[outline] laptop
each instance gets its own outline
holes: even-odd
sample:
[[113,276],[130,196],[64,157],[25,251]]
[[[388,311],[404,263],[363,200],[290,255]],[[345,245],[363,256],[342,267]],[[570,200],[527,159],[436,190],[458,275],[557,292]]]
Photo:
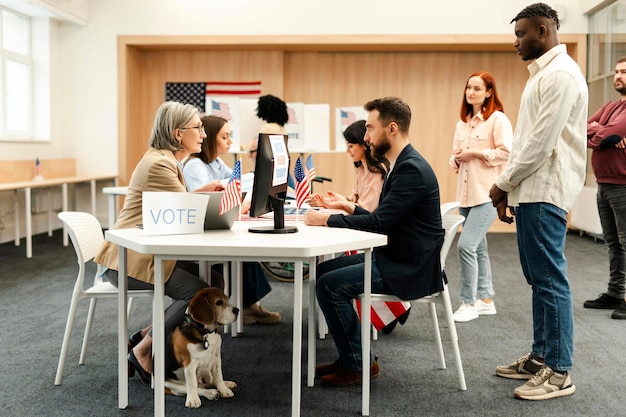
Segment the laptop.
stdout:
[[223,215],[220,215],[220,205],[223,193],[220,190],[215,192],[204,192],[202,193],[210,196],[205,216],[204,226],[204,230],[216,230],[231,229],[239,213],[239,207],[237,206],[224,213]]

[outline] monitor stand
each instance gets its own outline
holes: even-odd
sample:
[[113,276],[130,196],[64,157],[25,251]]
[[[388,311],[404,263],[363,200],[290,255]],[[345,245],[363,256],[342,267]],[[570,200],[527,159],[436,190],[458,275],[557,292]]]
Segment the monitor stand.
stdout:
[[274,226],[262,226],[252,227],[248,229],[249,232],[254,233],[281,234],[294,233],[298,231],[297,227],[293,226],[284,226],[284,199],[274,197],[270,197],[270,202],[274,216]]

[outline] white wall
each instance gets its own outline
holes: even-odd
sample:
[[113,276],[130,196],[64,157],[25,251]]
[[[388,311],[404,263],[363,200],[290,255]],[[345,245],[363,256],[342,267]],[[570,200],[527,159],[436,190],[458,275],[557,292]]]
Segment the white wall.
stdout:
[[[47,143],[0,143],[0,159],[32,159],[36,156],[50,158],[76,158],[78,175],[101,175],[116,174],[118,170],[117,125],[117,35],[259,34],[511,34],[511,44],[514,40],[511,19],[532,0],[458,0],[440,1],[392,0],[384,2],[369,0],[229,0],[225,1],[193,0],[28,0],[38,7],[50,6],[49,15],[67,19],[50,25],[52,66],[51,117],[51,141]],[[565,12],[560,33],[586,33],[587,20],[583,13],[599,2],[595,0],[558,0],[548,3]],[[6,233],[0,232],[0,241],[6,241]],[[140,139],[147,142],[149,131]],[[11,3],[17,0],[0,0]]]
[[[531,1],[527,0],[494,1],[490,0],[425,2],[410,0],[394,0],[383,3],[370,0],[275,0],[269,1],[247,0],[231,0],[224,2],[201,0],[92,0],[88,2],[53,0],[36,0],[34,4],[52,4],[52,13],[76,4],[76,10],[69,10],[69,15],[86,17],[86,26],[63,22],[51,25],[51,35],[53,39],[51,143],[41,144],[1,143],[0,159],[31,159],[35,155],[55,158],[76,157],[78,174],[111,174],[117,172],[117,35],[146,34],[416,34],[510,34],[513,43],[511,19]],[[589,9],[589,0],[559,0],[553,4],[566,12],[560,33],[579,33],[586,30],[587,22],[583,12]],[[83,11],[85,2],[90,6],[88,12]]]

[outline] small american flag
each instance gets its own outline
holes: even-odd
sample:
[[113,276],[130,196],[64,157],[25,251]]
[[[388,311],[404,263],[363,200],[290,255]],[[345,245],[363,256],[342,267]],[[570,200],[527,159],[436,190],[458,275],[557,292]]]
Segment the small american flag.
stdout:
[[227,103],[215,101],[216,100],[211,100],[211,110],[210,114],[221,117],[229,121],[233,120],[232,116],[230,112],[230,107]]
[[306,181],[306,175],[304,171],[300,157],[299,156],[295,163],[294,172],[294,176],[296,181],[296,185],[295,189],[296,193],[296,205],[298,209],[301,208],[304,203],[310,194],[310,185],[308,181]]
[[305,169],[306,176],[306,180],[309,182],[316,178],[316,172],[314,166],[313,167],[312,155],[309,155],[306,161],[306,171]]
[[342,128],[344,126],[346,127],[350,125],[356,121],[356,117],[354,112],[350,111],[348,111],[340,110],[340,114],[341,124]]
[[296,193],[296,205],[299,210],[311,194],[310,182],[315,176],[315,169],[314,169],[311,156],[309,156],[306,163],[307,167],[303,168],[300,156],[296,161],[294,169],[294,176],[296,181],[296,185],[295,189]]
[[234,168],[228,183],[225,188],[222,197],[220,204],[220,215],[224,214],[227,211],[241,204],[241,160],[238,160],[235,164]]

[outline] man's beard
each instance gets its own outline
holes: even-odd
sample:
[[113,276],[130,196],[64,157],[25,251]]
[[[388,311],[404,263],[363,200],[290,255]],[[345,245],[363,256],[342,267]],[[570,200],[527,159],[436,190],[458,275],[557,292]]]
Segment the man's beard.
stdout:
[[622,95],[626,95],[626,86],[624,83],[620,82],[619,84],[622,86],[618,87],[616,82],[615,84],[614,82],[614,88],[615,86],[616,91]]
[[373,157],[380,157],[385,156],[386,152],[389,151],[390,147],[391,147],[388,136],[387,135],[385,131],[384,135],[376,145],[372,144],[370,144],[371,149]]

